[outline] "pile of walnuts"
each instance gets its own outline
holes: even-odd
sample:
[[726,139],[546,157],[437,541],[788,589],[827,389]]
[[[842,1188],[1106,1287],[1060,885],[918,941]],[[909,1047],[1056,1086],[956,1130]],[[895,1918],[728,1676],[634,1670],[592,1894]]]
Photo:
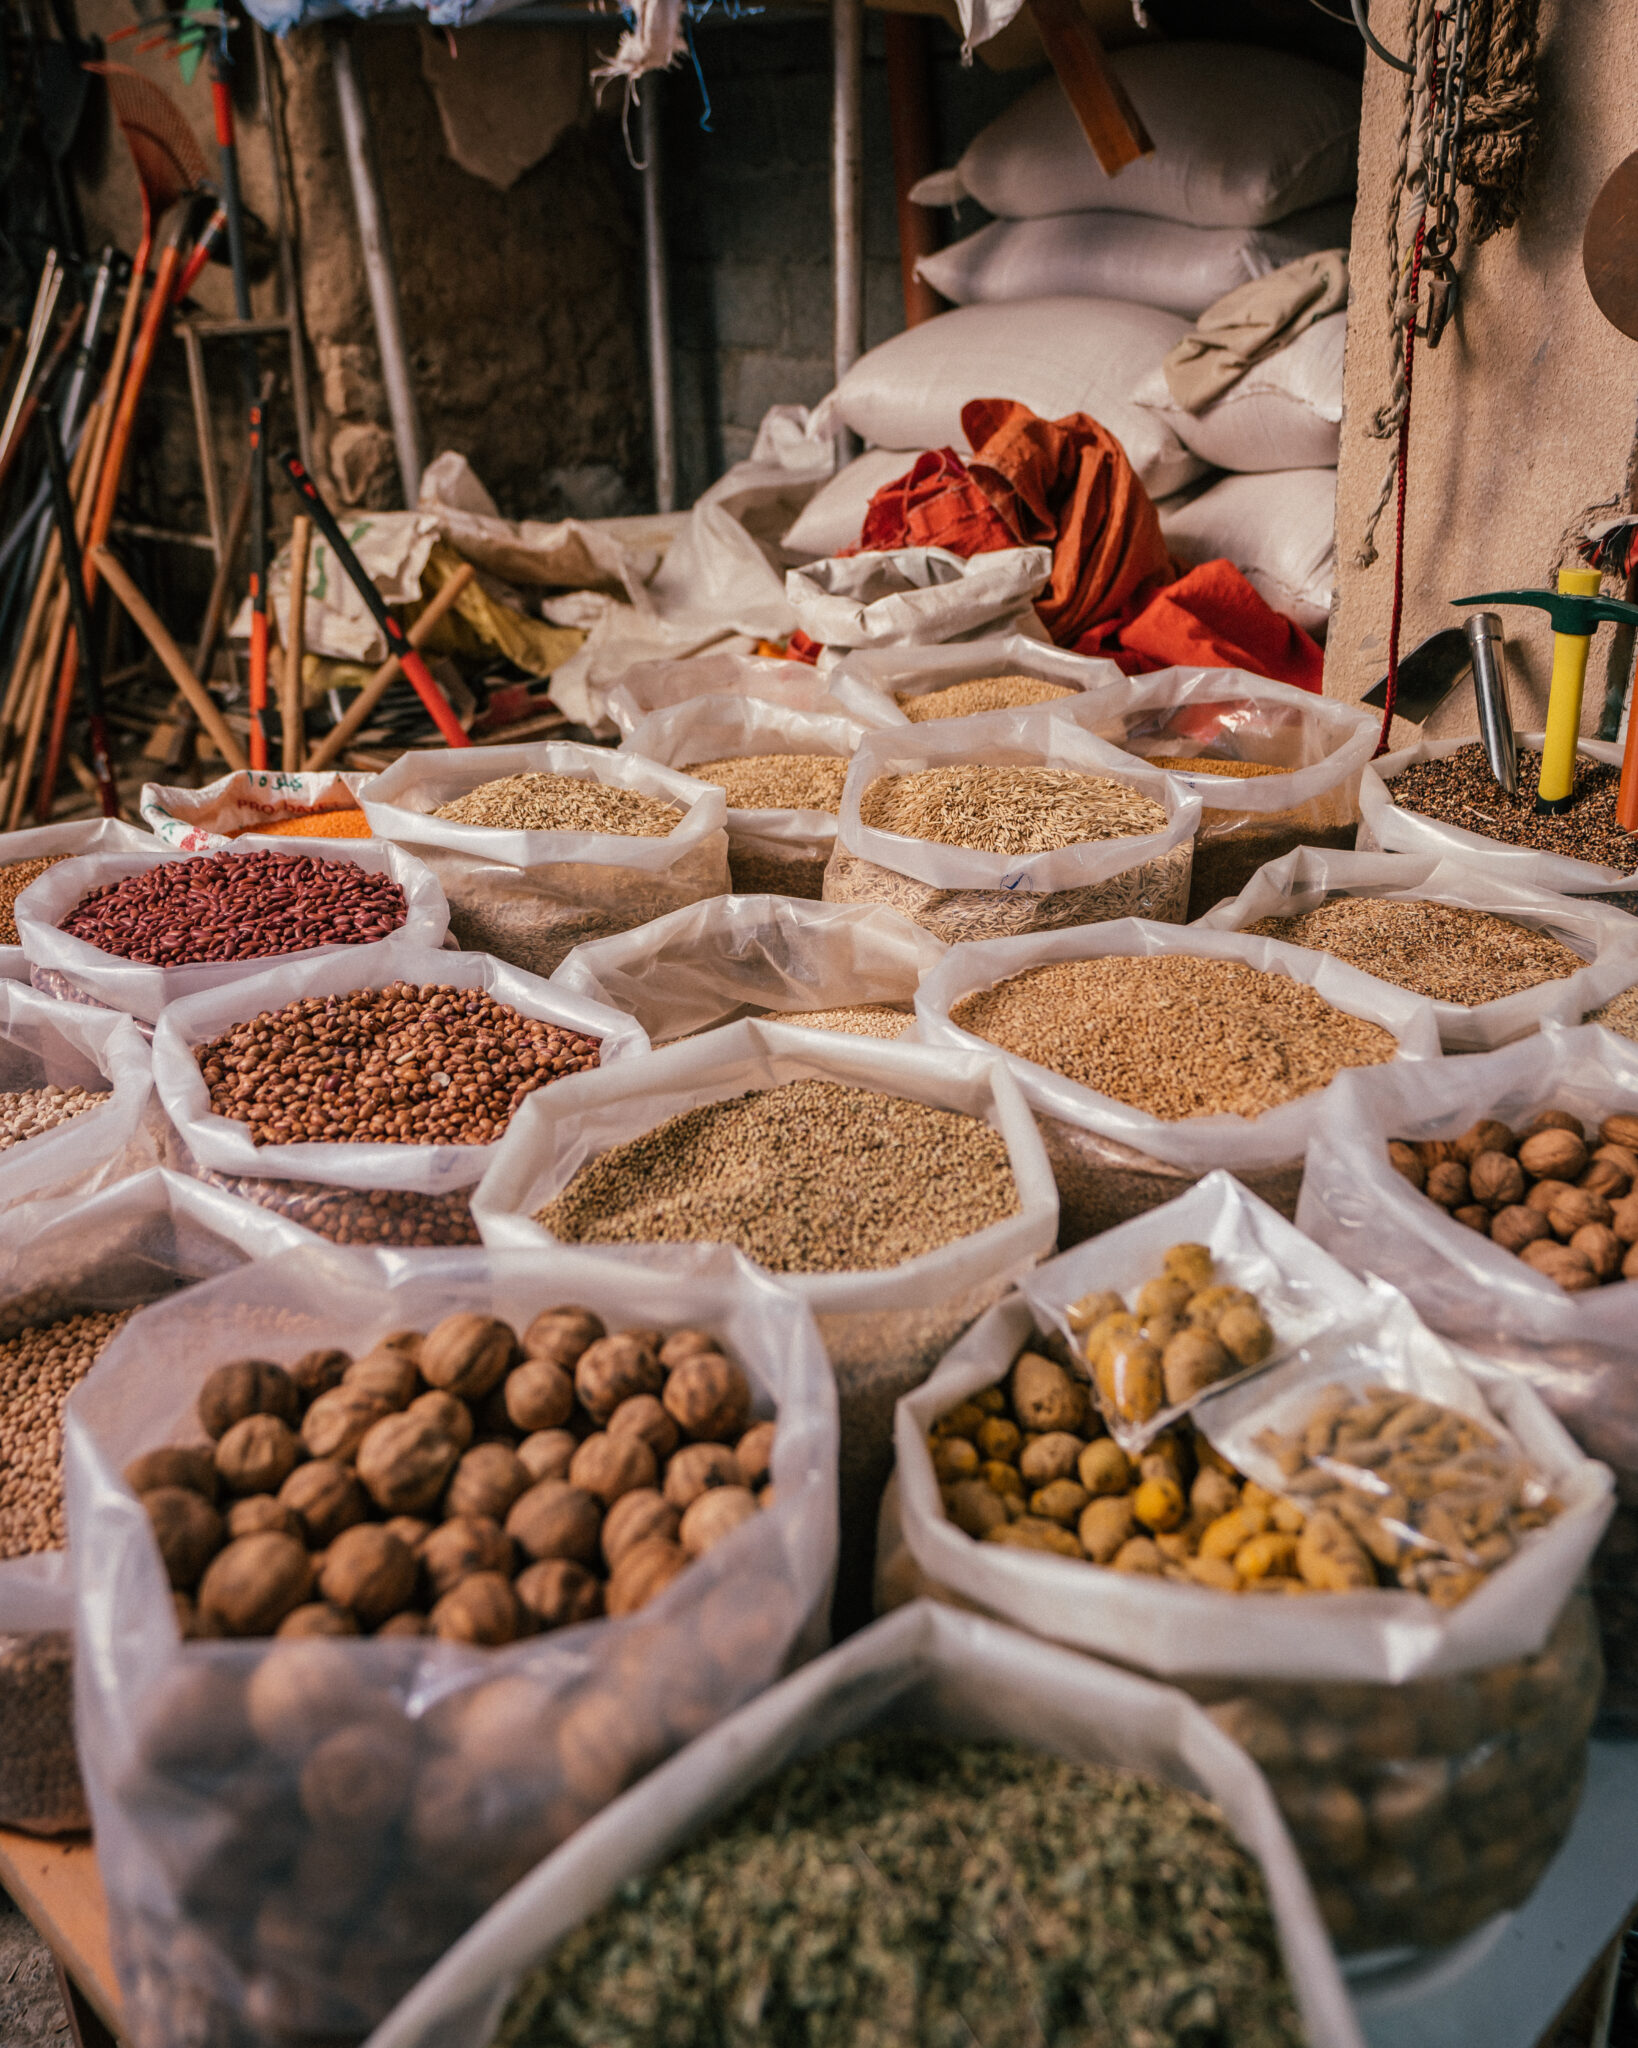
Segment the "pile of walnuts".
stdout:
[[698,1557],[769,1502],[774,1423],[752,1421],[750,1384],[704,1331],[633,1329],[613,1334],[587,1309],[557,1306],[536,1317],[520,1339],[506,1322],[473,1312],[450,1315],[428,1332],[396,1332],[356,1359],[341,1349],[314,1349],[287,1367],[254,1358],[219,1366],[201,1386],[196,1413],[209,1442],[148,1451],[125,1470],[150,1518],[187,1637],[433,1635],[482,1646],[642,1607]]

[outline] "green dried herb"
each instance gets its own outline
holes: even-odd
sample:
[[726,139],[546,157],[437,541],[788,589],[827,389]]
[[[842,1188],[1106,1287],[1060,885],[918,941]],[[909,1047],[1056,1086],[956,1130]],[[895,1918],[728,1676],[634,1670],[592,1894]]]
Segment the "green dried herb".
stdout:
[[882,1734],[845,1742],[788,1770],[664,1868],[629,1883],[525,1981],[504,2018],[495,2048],[953,2048],[1298,2048],[1304,2037],[1285,1978],[1261,1873],[1208,1802],[1136,1773],[1073,1763],[1015,1746]]

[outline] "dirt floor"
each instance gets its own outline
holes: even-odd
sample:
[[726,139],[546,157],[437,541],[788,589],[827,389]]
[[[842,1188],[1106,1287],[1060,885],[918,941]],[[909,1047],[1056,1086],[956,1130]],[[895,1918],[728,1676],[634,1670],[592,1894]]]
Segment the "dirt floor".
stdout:
[[8,1896],[0,1890],[0,2042],[7,2048],[36,2048],[36,2044],[58,2043],[67,2037],[68,2022],[58,1991],[50,1953]]

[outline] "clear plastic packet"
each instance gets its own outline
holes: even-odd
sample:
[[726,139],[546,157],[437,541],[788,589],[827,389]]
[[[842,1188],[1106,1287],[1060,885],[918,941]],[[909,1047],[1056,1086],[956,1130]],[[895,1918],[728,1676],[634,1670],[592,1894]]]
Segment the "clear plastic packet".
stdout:
[[884,908],[817,903],[775,895],[714,897],[636,930],[576,948],[556,971],[551,983],[635,1017],[656,1046],[772,1010],[804,1012],[875,1003],[911,1004],[920,979],[942,958],[946,948],[932,933]]
[[[612,687],[592,690],[593,701],[624,736],[652,714],[704,695],[723,695],[733,699],[751,699],[806,713],[835,714],[839,708],[831,693],[830,681],[809,663],[751,655],[710,651],[683,659],[640,662],[626,668]],[[890,723],[879,712],[874,718],[853,711],[864,724]]]
[[1042,547],[1020,547],[965,557],[937,547],[910,547],[826,558],[786,571],[785,591],[799,627],[812,641],[829,650],[946,643],[985,630],[994,635],[1014,622],[1052,577],[1052,550]]
[[[550,1262],[481,1252],[367,1253],[325,1250],[265,1261],[156,1307],[124,1330],[69,1406],[69,1516],[76,1562],[77,1717],[132,2048],[169,2048],[194,2037],[260,2043],[367,2031],[504,1891],[653,1765],[822,1647],[835,1548],[836,1396],[808,1310],[724,1247],[687,1247],[647,1259],[565,1247]],[[459,1309],[499,1316],[522,1329],[544,1306],[580,1302],[614,1326],[702,1327],[720,1340],[751,1380],[755,1412],[776,1419],[772,1505],[693,1563],[642,1609],[486,1649],[430,1638],[177,1640],[169,1585],[143,1509],[118,1476],[134,1454],[190,1434],[197,1389],[214,1365],[246,1354],[286,1362],[320,1343],[362,1353],[389,1331],[429,1326]]]
[[0,1150],[0,1213],[35,1201],[87,1194],[162,1163],[165,1145],[164,1119],[154,1099],[150,1050],[129,1018],[113,1012],[56,1002],[20,983],[0,980],[0,1104],[8,1095],[50,1087],[86,1089],[100,1098],[96,1105],[34,1136]]
[[[63,860],[89,854],[117,851],[151,851],[151,835],[119,820],[99,818],[36,827],[13,833],[0,834],[0,878],[12,866],[38,859]],[[0,978],[27,981],[30,971],[20,943],[0,943]]]
[[56,978],[93,1001],[153,1025],[168,1004],[263,974],[276,965],[280,972],[293,972],[313,961],[343,955],[364,969],[383,945],[407,943],[434,948],[442,946],[451,918],[442,888],[429,868],[394,846],[367,842],[251,841],[242,842],[243,852],[276,850],[291,857],[345,863],[393,880],[405,894],[405,921],[384,940],[365,945],[323,946],[289,954],[165,967],[123,958],[63,932],[61,923],[89,893],[179,860],[234,857],[235,849],[202,854],[165,850],[97,853],[61,863],[24,889],[16,904],[18,931],[32,975],[49,981]]
[[[729,891],[725,792],[638,757],[566,741],[534,745],[408,752],[360,793],[375,838],[401,846],[429,866],[449,898],[450,927],[462,948],[487,952],[536,974],[550,975],[575,945],[646,923],[686,904]],[[622,787],[680,806],[684,815],[665,837],[565,831],[524,831],[464,825],[430,816],[437,808],[487,783],[523,773],[563,774]]]
[[216,850],[245,833],[255,833],[260,827],[317,811],[357,811],[359,789],[372,778],[367,774],[336,771],[307,773],[260,770],[235,771],[197,789],[145,784],[140,796],[140,813],[149,830],[166,846],[188,852]]
[[[952,644],[927,647],[859,648],[846,653],[828,673],[829,691],[848,714],[875,726],[908,727],[911,723],[899,701],[947,689],[959,683],[1001,676],[1024,675],[1077,691],[1136,688],[1139,679],[1127,679],[1112,661],[1079,655],[1019,632],[996,633]],[[1048,699],[1063,704],[1070,699]]]

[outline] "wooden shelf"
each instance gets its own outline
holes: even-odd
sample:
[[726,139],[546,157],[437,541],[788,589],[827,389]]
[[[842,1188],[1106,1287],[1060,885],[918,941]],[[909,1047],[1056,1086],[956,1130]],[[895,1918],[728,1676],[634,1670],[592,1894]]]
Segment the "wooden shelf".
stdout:
[[[120,2033],[119,1993],[109,1946],[106,1907],[94,1850],[87,1835],[47,1839],[0,1828],[0,1882],[51,1949],[68,1984],[112,2037]],[[70,2017],[77,2034],[89,2043],[92,2035],[70,2004]]]

